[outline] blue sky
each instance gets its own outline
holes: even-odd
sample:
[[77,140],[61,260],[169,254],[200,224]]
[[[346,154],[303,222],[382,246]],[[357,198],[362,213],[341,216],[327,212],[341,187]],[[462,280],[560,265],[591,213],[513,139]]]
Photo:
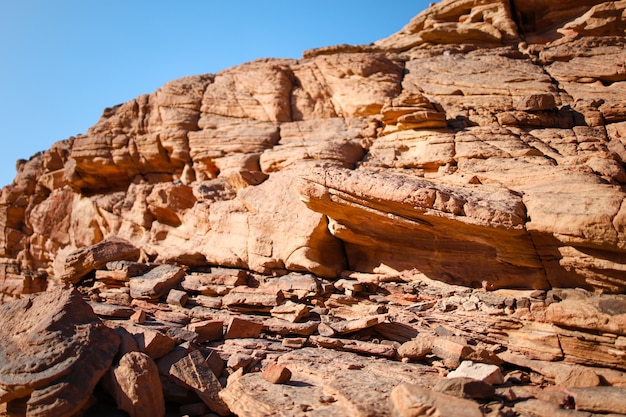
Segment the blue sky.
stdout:
[[427,8],[429,2],[421,0],[394,0],[388,3],[365,0],[318,0],[312,1],[274,0],[263,1],[137,0],[0,0],[0,140],[2,144],[0,155],[0,186],[10,184],[15,176],[16,159],[27,159],[36,152],[48,149],[55,142],[86,131],[91,126],[96,123],[103,109],[129,100],[141,94],[153,92],[168,81],[188,75],[212,73],[262,57],[301,58],[303,50],[338,44],[368,44],[398,31],[415,15]]

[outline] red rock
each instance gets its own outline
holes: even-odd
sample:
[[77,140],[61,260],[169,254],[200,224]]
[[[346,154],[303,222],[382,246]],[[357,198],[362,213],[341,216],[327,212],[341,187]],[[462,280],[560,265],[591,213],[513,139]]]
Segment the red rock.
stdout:
[[492,384],[501,384],[504,382],[504,378],[499,367],[495,365],[476,363],[469,361],[463,361],[458,368],[447,375],[448,378],[466,377]]
[[433,391],[416,385],[406,384],[401,384],[392,390],[390,397],[390,401],[393,415],[401,417],[415,417],[425,414],[424,410],[428,410],[427,414],[442,416],[459,416],[478,417],[483,415],[478,404],[472,401]]
[[166,303],[178,306],[183,307],[186,305],[188,298],[187,292],[174,289],[171,289],[168,294],[167,296]]
[[136,261],[139,257],[139,249],[124,239],[115,237],[111,237],[94,245],[81,248],[68,255],[65,259],[65,270],[62,276],[63,279],[72,283],[77,283],[86,275],[93,270],[100,269],[105,266],[108,262],[122,260]]
[[220,399],[219,394],[222,388],[219,382],[200,352],[198,351],[192,351],[182,359],[172,365],[170,369],[170,374],[177,382],[186,388],[194,390],[203,402],[213,411],[220,415],[225,416],[231,413],[224,402]]
[[289,382],[291,378],[292,374],[290,370],[286,367],[281,365],[276,364],[272,364],[263,370],[262,374],[262,378],[269,382],[273,384],[285,384]]
[[125,411],[132,417],[151,416],[160,417],[165,416],[165,404],[158,370],[156,365],[150,357],[140,352],[130,352],[121,357],[119,364],[112,369],[112,377],[113,395],[120,409]]
[[188,329],[198,334],[196,341],[197,343],[201,343],[218,340],[222,340],[224,337],[223,321],[217,320],[203,320],[205,321],[192,322],[187,325],[187,329]]
[[3,365],[0,374],[0,385],[2,402],[29,397],[26,402],[29,415],[73,415],[86,405],[97,383],[110,367],[121,340],[115,331],[104,326],[100,320],[76,290],[58,288],[39,295],[0,305],[0,320],[3,324],[0,329],[0,349],[3,353]]
[[140,276],[133,278],[130,282],[130,294],[132,298],[147,300],[156,300],[167,295],[169,291],[178,285],[185,275],[185,271],[181,268],[176,266],[164,264],[159,266]]
[[263,324],[248,320],[236,317],[233,317],[228,327],[224,336],[224,339],[249,338],[255,338],[259,336],[263,328]]
[[138,324],[142,324],[144,323],[146,319],[146,315],[145,311],[141,310],[137,310],[128,318],[133,322]]
[[158,331],[139,326],[126,326],[126,328],[133,336],[140,350],[155,360],[163,356],[168,353],[173,349],[175,344],[172,338]]

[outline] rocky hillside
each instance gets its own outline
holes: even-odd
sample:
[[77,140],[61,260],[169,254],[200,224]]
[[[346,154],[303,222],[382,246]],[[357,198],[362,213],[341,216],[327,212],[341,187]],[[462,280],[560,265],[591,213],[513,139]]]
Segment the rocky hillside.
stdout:
[[172,403],[181,404],[180,415],[300,415],[416,416],[419,409],[431,415],[590,416],[594,413],[626,413],[626,295],[626,1],[482,0],[445,0],[428,8],[395,34],[370,45],[340,45],[305,51],[301,60],[262,59],[222,71],[175,80],[151,94],[105,110],[100,120],[85,134],[56,143],[50,149],[18,163],[16,179],[0,195],[0,316],[5,325],[0,332],[0,401],[11,415],[72,416],[97,402],[91,394],[101,390],[130,416],[163,415]]
[[416,269],[435,279],[474,287],[521,288],[581,287],[609,292],[626,290],[626,214],[623,161],[626,157],[625,67],[623,2],[559,2],[538,0],[531,2],[487,1],[444,1],[426,10],[396,34],[367,46],[339,46],[306,51],[302,60],[271,59],[255,61],[214,74],[192,76],[170,82],[155,92],[106,110],[89,132],[54,144],[51,149],[19,163],[15,184],[4,188],[0,199],[0,249],[3,260],[4,292],[19,291],[22,277],[53,281],[63,278],[66,255],[110,236],[123,237],[141,248],[145,260],[194,266],[221,265],[268,273],[281,270],[306,271],[331,279],[346,269],[371,273],[383,265],[397,270]]

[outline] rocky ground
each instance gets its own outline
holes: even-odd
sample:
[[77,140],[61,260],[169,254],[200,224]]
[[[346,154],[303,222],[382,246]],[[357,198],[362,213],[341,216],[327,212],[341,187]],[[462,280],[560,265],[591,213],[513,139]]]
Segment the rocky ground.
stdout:
[[0,192],[0,399],[5,414],[15,416],[271,416],[565,416],[626,415],[626,1],[490,0],[445,0],[430,6],[395,34],[369,45],[340,45],[304,51],[302,59],[262,59],[218,72],[175,79],[153,93],[107,109],[93,127],[17,164],[16,180]]
[[68,279],[76,281],[76,289],[60,287],[0,306],[0,318],[4,324],[0,340],[3,363],[0,384],[8,416],[29,416],[102,415],[283,416],[548,416],[626,415],[626,295],[596,295],[580,289],[486,291],[436,282],[416,271],[396,271],[383,267],[376,273],[343,272],[341,279],[330,281],[310,274],[289,272],[267,276],[245,270],[219,267],[195,269],[166,264],[147,264],[123,259],[132,257],[131,245],[115,239],[80,250],[86,269],[68,272]]

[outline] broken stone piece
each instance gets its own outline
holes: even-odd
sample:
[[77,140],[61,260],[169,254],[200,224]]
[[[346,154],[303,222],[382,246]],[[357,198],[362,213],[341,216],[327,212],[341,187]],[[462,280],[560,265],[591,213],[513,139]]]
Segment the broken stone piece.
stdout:
[[423,359],[432,352],[433,347],[432,338],[423,337],[419,337],[402,344],[397,350],[398,357],[418,361]]
[[233,317],[227,329],[224,339],[247,338],[258,338],[263,328],[263,324],[248,320],[237,317]]
[[286,367],[282,365],[274,364],[270,364],[262,373],[262,378],[269,382],[273,384],[285,384],[290,381],[292,374],[290,370]]
[[272,308],[270,312],[272,316],[280,319],[288,321],[294,323],[299,321],[309,315],[309,310],[307,306],[302,304],[295,303],[291,301],[288,301],[280,305]]
[[175,380],[179,384],[185,388],[193,390],[204,403],[214,412],[222,416],[230,414],[229,408],[219,396],[222,387],[217,378],[199,351],[195,350],[171,366],[170,370],[170,374]]
[[203,343],[216,340],[220,340],[224,338],[223,321],[219,320],[203,320],[205,321],[192,322],[187,325],[187,329],[196,333],[197,333],[196,343]]
[[92,271],[102,269],[108,262],[121,260],[138,261],[140,254],[139,249],[126,240],[116,237],[110,237],[94,245],[83,247],[69,254],[65,259],[64,270],[62,277],[64,281],[76,284],[86,275]]
[[323,347],[341,350],[368,355],[387,357],[394,357],[396,354],[396,350],[394,346],[383,344],[379,344],[348,339],[343,339],[320,336],[311,336],[310,340],[317,345]]
[[159,266],[140,276],[131,279],[130,284],[130,294],[132,298],[143,300],[157,300],[167,294],[172,289],[178,285],[185,275],[184,269],[173,265],[164,264]]
[[492,384],[501,384],[504,382],[504,378],[499,367],[495,365],[486,364],[469,361],[463,361],[455,371],[450,372],[447,376],[449,378],[466,377]]
[[451,378],[443,379],[432,388],[435,391],[464,398],[488,400],[493,398],[495,394],[495,389],[491,384],[471,378],[463,377]]
[[145,354],[140,352],[129,352],[122,357],[117,365],[111,371],[113,394],[119,409],[126,411],[132,417],[141,417],[146,416],[163,417],[165,413],[165,405],[161,383],[157,367],[153,360]]
[[0,305],[0,351],[2,355],[0,374],[0,402],[24,399],[29,416],[57,415],[62,416],[74,415],[86,405],[96,385],[109,369],[118,350],[120,339],[116,331],[105,326],[76,289],[58,288],[30,297]]
[[269,312],[272,308],[281,304],[284,299],[281,290],[276,287],[266,287],[252,288],[245,286],[238,286],[225,295],[222,300],[222,304],[231,309],[250,312]]
[[174,289],[171,289],[167,296],[166,303],[173,305],[183,307],[186,305],[188,298],[187,292]]
[[399,385],[391,391],[390,398],[391,411],[393,416],[401,417],[434,416],[453,416],[476,417],[484,416],[479,407],[478,403],[470,400],[449,395],[434,391],[415,385],[403,383]]

